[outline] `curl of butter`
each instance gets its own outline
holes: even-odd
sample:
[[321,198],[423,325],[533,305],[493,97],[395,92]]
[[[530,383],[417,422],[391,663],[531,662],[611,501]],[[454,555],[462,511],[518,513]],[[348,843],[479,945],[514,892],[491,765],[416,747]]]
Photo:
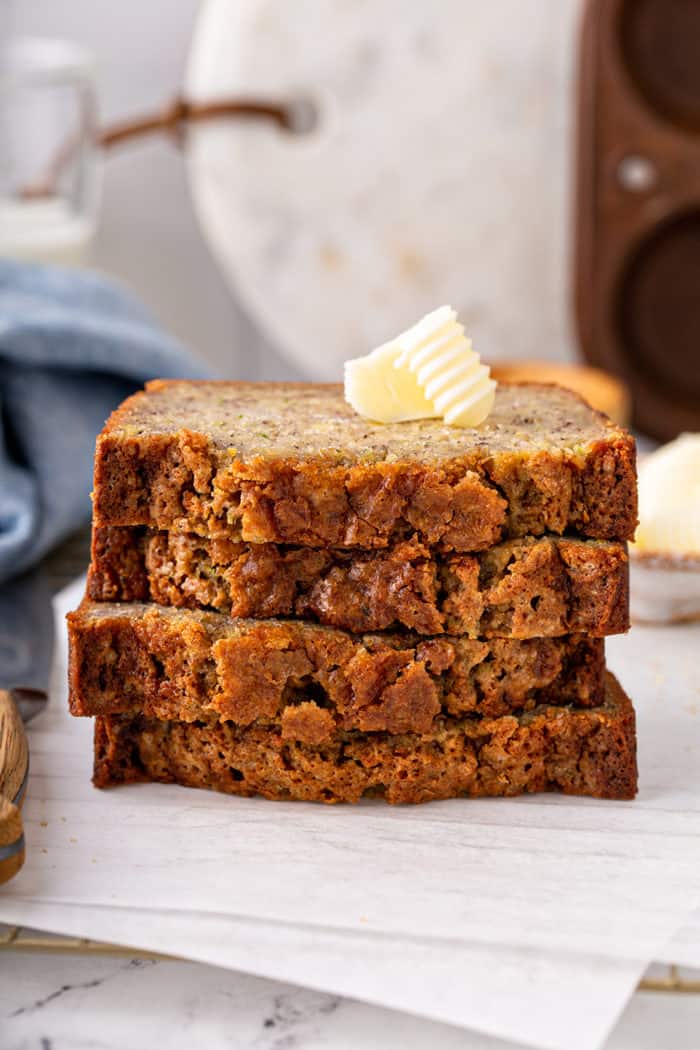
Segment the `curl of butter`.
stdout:
[[364,357],[345,362],[345,398],[357,413],[376,421],[390,423],[427,418],[442,417],[447,424],[464,427],[478,426],[489,415],[494,403],[496,383],[466,337],[454,310],[448,306],[443,306],[422,318],[418,323],[395,339],[382,345]]
[[641,461],[639,469],[639,522],[634,547],[643,553],[677,554],[700,556],[700,434],[683,434]]

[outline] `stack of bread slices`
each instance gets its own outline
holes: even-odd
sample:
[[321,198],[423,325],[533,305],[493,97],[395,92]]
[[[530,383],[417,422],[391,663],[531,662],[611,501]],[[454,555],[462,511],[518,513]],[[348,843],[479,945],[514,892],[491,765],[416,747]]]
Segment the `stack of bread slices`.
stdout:
[[86,599],[70,618],[70,711],[95,718],[94,783],[100,787],[135,781],[163,781],[245,795],[334,802],[377,796],[392,802],[416,802],[458,796],[506,796],[548,790],[622,800],[635,796],[637,779],[634,709],[605,664],[604,637],[628,629],[628,541],[636,524],[635,450],[632,438],[572,393],[554,386],[499,384],[493,411],[476,429],[459,429],[436,419],[385,425],[364,420],[345,403],[340,386],[155,381],[116,410],[98,440],[95,470],[93,551]]

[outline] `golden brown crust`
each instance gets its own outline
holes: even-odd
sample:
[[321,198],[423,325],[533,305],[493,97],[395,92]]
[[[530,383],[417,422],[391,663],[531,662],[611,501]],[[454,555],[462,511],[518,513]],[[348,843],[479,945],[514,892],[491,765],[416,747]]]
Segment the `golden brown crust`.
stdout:
[[594,707],[602,701],[604,661],[603,641],[582,635],[527,640],[495,639],[480,641],[445,635],[432,639],[406,633],[363,636],[299,621],[260,621],[233,619],[219,614],[152,606],[85,602],[78,611],[69,615],[70,665],[70,705],[73,715],[128,714],[183,721],[230,720],[240,725],[278,721],[288,708],[304,702],[315,706],[304,708],[304,724],[317,719],[311,734],[316,741],[322,728],[330,731],[329,712],[335,729],[427,733],[442,715],[459,716],[472,713],[496,716],[545,702]]
[[382,427],[357,418],[343,401],[341,388],[312,385],[159,382],[126,401],[110,419],[98,441],[95,466],[94,512],[97,525],[141,525],[259,543],[288,543],[320,547],[378,548],[411,537],[446,551],[482,551],[504,538],[570,530],[585,536],[620,540],[631,539],[636,525],[636,474],[634,441],[627,432],[612,425],[572,393],[555,387],[500,386],[493,414],[481,428],[460,431],[433,420]]
[[300,743],[289,724],[240,728],[228,721],[205,726],[199,723],[163,722],[143,717],[109,716],[96,719],[94,781],[97,788],[138,781],[172,782],[246,796],[261,795],[270,799],[354,803],[364,796],[380,796],[393,803],[414,803],[460,796],[506,796],[550,790],[609,799],[632,799],[637,787],[635,718],[633,707],[611,674],[607,676],[606,705],[588,711],[543,706],[519,717],[507,716],[494,719],[442,719],[428,735],[342,732],[322,743]]
[[207,608],[235,616],[259,618],[293,616],[356,632],[406,628],[422,634],[465,634],[471,637],[548,637],[583,631],[600,637],[628,630],[628,556],[624,543],[549,537],[507,541],[478,554],[441,555],[414,540],[369,552],[254,544],[132,527],[99,527],[94,530],[88,594],[95,601],[149,601],[186,608]]

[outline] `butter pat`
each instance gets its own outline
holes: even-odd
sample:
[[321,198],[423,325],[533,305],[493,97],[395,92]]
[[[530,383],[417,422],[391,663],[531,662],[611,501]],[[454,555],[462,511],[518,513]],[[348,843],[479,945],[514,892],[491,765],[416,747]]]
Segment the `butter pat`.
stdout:
[[392,423],[433,417],[436,413],[433,405],[426,397],[415,375],[406,368],[399,369],[394,366],[402,351],[399,345],[387,343],[365,356],[345,363],[345,398],[357,413],[379,422]]
[[700,434],[684,434],[641,461],[639,472],[639,524],[635,541],[635,549],[643,553],[690,555],[700,557]]
[[448,424],[465,427],[478,426],[488,415],[494,404],[496,384],[465,336],[463,326],[457,321],[456,312],[446,305],[432,312],[407,331],[364,357],[345,362],[345,398],[358,414],[380,422],[392,423],[425,418],[442,417]]

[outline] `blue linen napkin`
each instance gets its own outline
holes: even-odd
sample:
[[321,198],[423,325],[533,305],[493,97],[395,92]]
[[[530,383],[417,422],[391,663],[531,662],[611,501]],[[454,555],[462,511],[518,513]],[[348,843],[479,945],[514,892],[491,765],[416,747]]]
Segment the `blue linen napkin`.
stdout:
[[0,583],[26,569],[89,518],[95,437],[116,405],[153,377],[202,377],[208,375],[205,365],[157,327],[144,308],[125,291],[94,273],[0,260]]

